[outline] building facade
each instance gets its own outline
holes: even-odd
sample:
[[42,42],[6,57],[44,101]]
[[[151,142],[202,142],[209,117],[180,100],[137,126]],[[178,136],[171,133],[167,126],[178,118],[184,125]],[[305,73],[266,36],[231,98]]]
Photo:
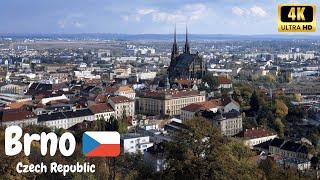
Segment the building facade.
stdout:
[[304,159],[308,159],[309,157],[309,151],[307,147],[305,145],[291,141],[287,141],[282,139],[275,138],[270,144],[269,149],[269,153],[275,155],[279,155],[285,158]]
[[145,150],[153,146],[153,144],[150,140],[149,136],[144,136],[139,134],[133,133],[129,133],[121,136],[121,145],[123,149],[124,153],[137,153],[139,152],[143,154]]
[[113,96],[115,97],[111,97],[108,99],[108,103],[111,105],[115,112],[115,116],[116,118],[120,118],[124,116],[124,115],[128,117],[133,117],[135,114],[135,104],[134,100],[128,98],[124,96]]
[[219,111],[216,113],[215,113],[211,111],[205,111],[207,110],[200,112],[200,116],[210,121],[219,129],[220,129],[222,135],[227,136],[233,136],[237,134],[242,131],[243,127],[242,126],[242,117],[240,113],[238,111],[234,110],[231,111],[226,113],[221,113],[223,112]]
[[261,128],[257,127],[257,128],[246,129],[239,134],[238,137],[242,138],[244,142],[244,144],[251,148],[253,148],[253,146],[266,142],[272,140],[277,137],[277,134],[266,128]]
[[7,110],[0,112],[1,122],[1,126],[5,126],[4,127],[16,125],[22,127],[30,125],[36,125],[37,123],[37,116],[33,112],[24,110]]
[[147,115],[157,115],[166,116],[164,115],[171,116],[180,115],[181,113],[181,109],[186,106],[192,103],[203,102],[205,101],[205,92],[203,91],[185,90],[158,90],[156,91],[148,91],[143,93],[139,95],[139,98],[137,98],[137,108],[139,113]]
[[95,117],[91,110],[87,109],[81,109],[77,110],[70,111],[51,113],[47,114],[43,114],[38,116],[38,121],[39,125],[43,125],[54,129],[58,129],[60,128],[67,129],[72,126],[73,126],[78,123],[80,123],[84,121],[94,121],[95,119]]
[[106,121],[108,121],[111,117],[112,116],[116,117],[115,116],[115,112],[113,108],[108,104],[104,103],[98,103],[100,104],[95,104],[89,107],[90,110],[94,113],[95,119],[95,120],[104,119]]

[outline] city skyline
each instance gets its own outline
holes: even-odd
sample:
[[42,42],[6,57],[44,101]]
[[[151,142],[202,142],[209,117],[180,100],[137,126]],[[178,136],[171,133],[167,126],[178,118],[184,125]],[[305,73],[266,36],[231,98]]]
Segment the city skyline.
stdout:
[[[167,0],[161,1],[124,1],[118,2],[106,0],[102,1],[92,0],[74,1],[76,0],[66,1],[59,0],[52,2],[45,2],[38,0],[27,1],[15,0],[12,1],[0,2],[0,20],[3,24],[0,28],[0,34],[30,34],[70,34],[93,33],[145,34],[171,34],[176,23],[178,33],[183,34],[186,23],[190,27],[189,34],[233,34],[246,35],[269,34],[283,34],[277,32],[277,3],[291,3],[283,1],[262,1],[256,2],[251,0],[247,1],[219,0],[213,2],[207,0],[197,1],[193,0],[177,1],[171,1]],[[300,1],[300,3],[317,4],[316,1]],[[320,35],[317,32],[309,35]]]

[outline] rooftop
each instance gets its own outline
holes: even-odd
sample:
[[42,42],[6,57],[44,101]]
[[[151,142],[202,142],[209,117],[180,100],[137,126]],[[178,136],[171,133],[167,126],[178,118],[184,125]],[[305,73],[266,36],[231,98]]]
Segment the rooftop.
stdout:
[[231,84],[232,83],[231,79],[230,79],[225,76],[218,76],[218,80],[219,84]]
[[123,134],[121,135],[121,139],[128,139],[135,138],[146,137],[146,136],[141,134],[135,133],[126,133],[128,134]]
[[95,104],[89,107],[90,110],[95,114],[107,112],[111,112],[115,110],[108,104],[104,103],[98,103],[100,104]]
[[243,131],[238,135],[241,137],[247,139],[251,139],[264,137],[276,135],[275,133],[274,133],[270,130],[265,128],[261,128],[257,127],[258,128],[247,129]]
[[134,101],[133,100],[128,98],[124,96],[112,96],[114,97],[110,97],[109,99],[116,104],[130,102]]
[[105,92],[109,94],[112,94],[117,92],[132,93],[134,92],[132,88],[130,86],[124,85],[126,86],[111,86],[106,88]]
[[215,108],[220,105],[220,100],[216,99],[214,100],[213,100],[197,103],[193,103],[189,105],[184,107],[184,108],[181,109],[183,110],[192,112],[196,112],[200,110],[209,110],[213,108]]
[[22,110],[5,110],[1,112],[0,113],[1,120],[2,122],[15,121],[30,119],[38,117],[32,111]]
[[93,115],[93,114],[90,109],[81,109],[79,110],[72,111],[58,112],[54,113],[44,114],[38,116],[38,120],[39,122],[44,121],[50,121],[62,119],[74,118],[78,117],[89,116]]

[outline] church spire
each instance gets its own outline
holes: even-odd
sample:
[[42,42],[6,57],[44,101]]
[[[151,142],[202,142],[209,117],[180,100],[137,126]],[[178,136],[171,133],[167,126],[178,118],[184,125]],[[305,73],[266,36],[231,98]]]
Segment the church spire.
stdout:
[[186,25],[186,40],[185,44],[184,53],[189,54],[190,54],[190,49],[188,39],[188,28]]
[[172,56],[176,55],[177,53],[178,55],[178,49],[176,37],[176,26],[175,24],[174,35],[174,42],[172,48]]

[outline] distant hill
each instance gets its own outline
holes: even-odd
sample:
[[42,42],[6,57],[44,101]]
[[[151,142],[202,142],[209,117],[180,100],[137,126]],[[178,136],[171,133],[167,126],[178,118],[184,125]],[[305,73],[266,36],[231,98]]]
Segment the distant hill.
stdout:
[[[95,33],[91,34],[0,34],[0,37],[4,38],[23,39],[28,38],[33,39],[37,38],[42,39],[76,39],[80,40],[97,39],[103,40],[134,41],[145,41],[143,40],[152,41],[171,41],[174,35],[170,34],[125,34],[99,33],[93,34]],[[292,34],[288,35],[289,34],[265,35],[249,35],[215,34],[190,34],[189,36],[191,40],[203,41],[226,40],[289,40],[298,39],[303,40],[301,39],[310,40],[320,40],[320,35],[315,35],[309,34],[311,35]],[[178,34],[177,37],[179,41],[183,41],[186,35],[182,34]]]

